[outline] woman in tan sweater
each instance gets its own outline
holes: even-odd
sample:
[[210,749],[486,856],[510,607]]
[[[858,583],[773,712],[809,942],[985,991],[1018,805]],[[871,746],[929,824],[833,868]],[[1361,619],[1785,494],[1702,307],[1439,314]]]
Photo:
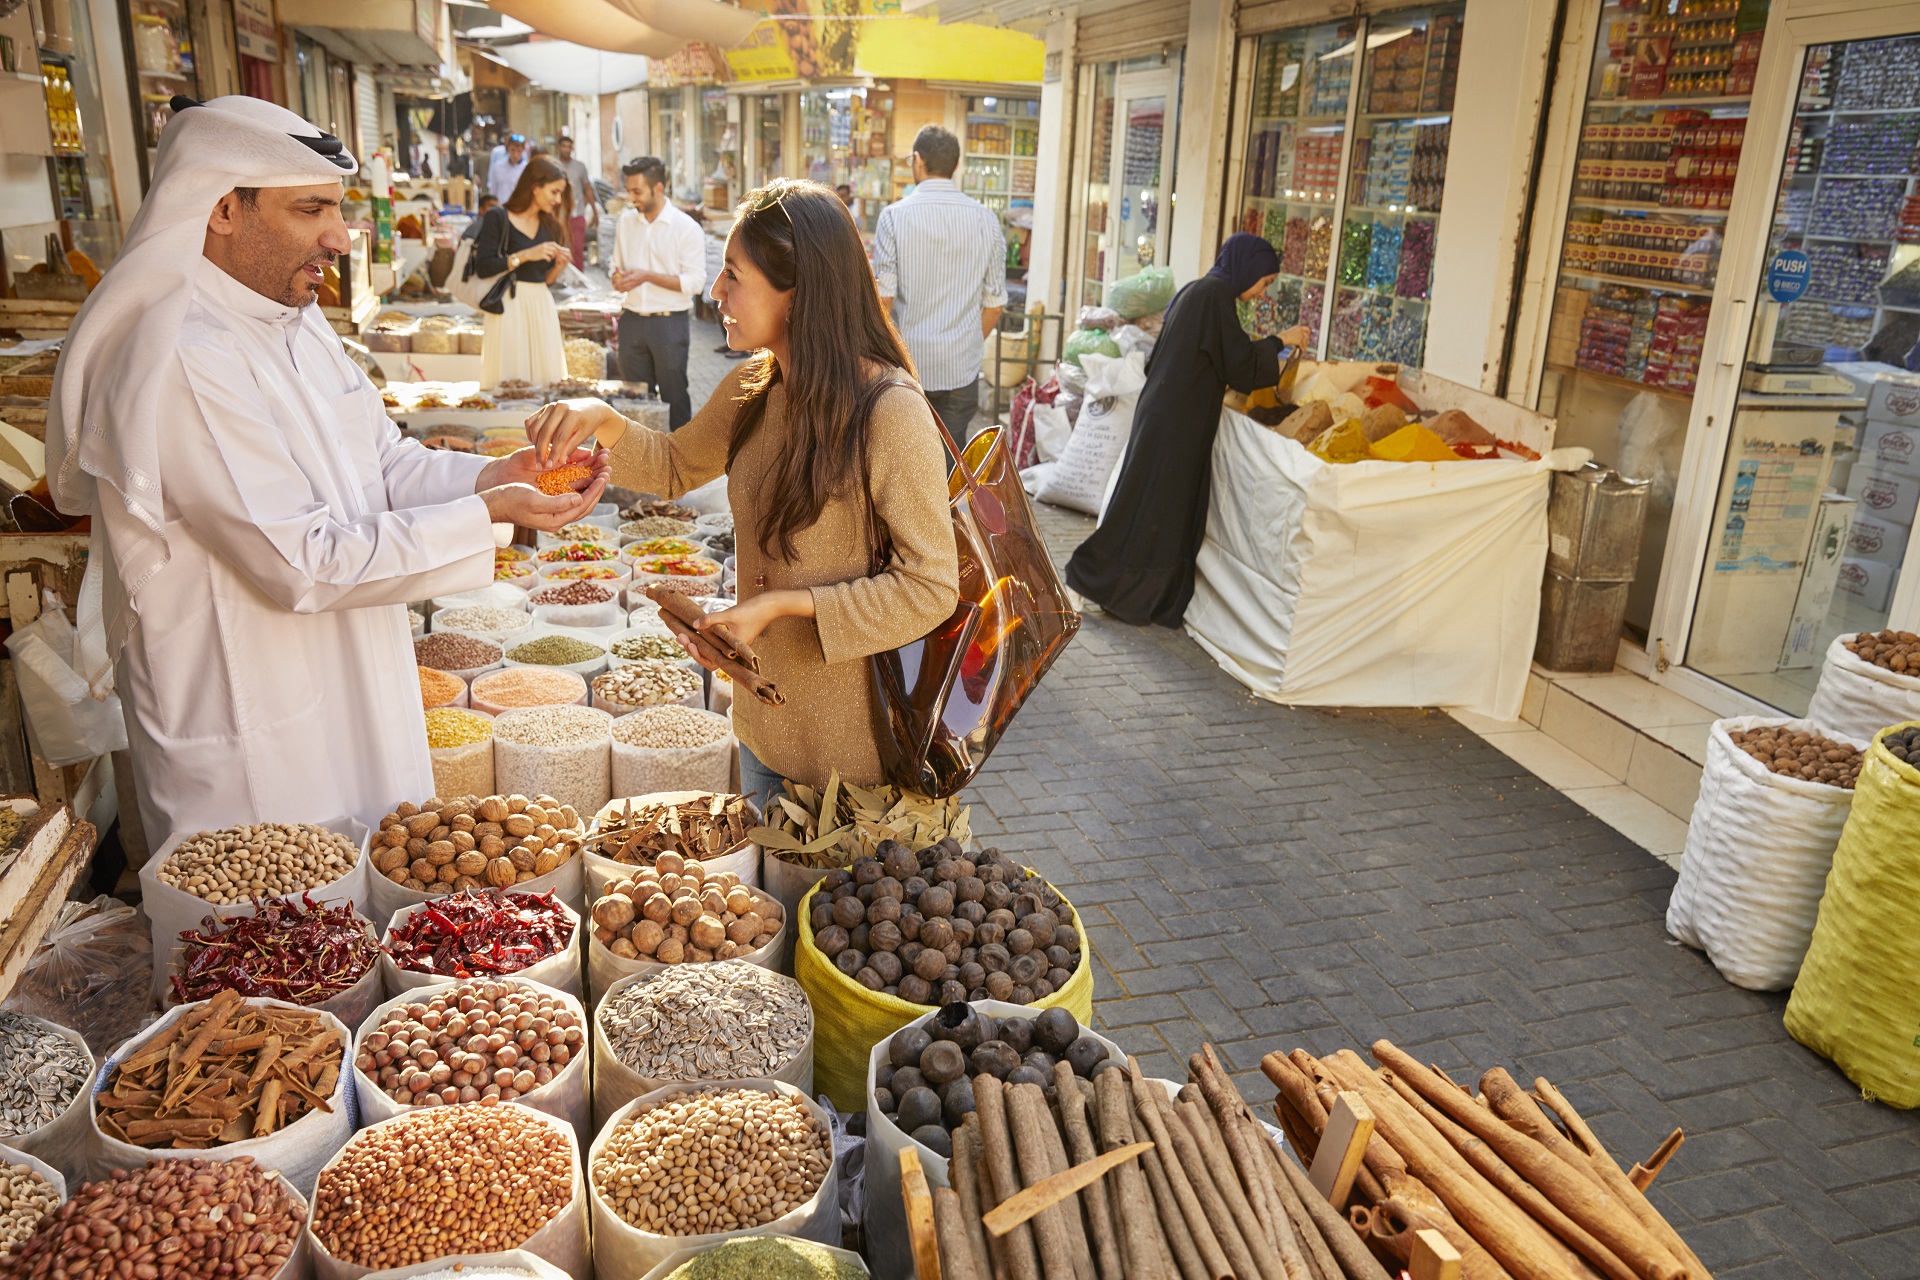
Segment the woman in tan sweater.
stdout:
[[[728,241],[724,269],[712,286],[731,348],[759,353],[728,376],[694,418],[671,435],[640,429],[598,400],[571,400],[544,407],[527,422],[539,458],[563,459],[591,437],[611,452],[613,483],[675,498],[725,473],[736,527],[738,604],[711,617],[753,645],[787,702],[775,709],[745,697],[735,700],[733,717],[742,746],[743,790],[765,801],[782,777],[820,787],[835,768],[847,782],[865,786],[885,781],[874,735],[867,657],[919,638],[949,618],[957,601],[958,564],[949,508],[945,452],[930,409],[911,376],[909,357],[882,309],[856,227],[833,191],[814,183],[780,180],[747,197]],[[870,574],[875,520],[893,549],[884,571]]]

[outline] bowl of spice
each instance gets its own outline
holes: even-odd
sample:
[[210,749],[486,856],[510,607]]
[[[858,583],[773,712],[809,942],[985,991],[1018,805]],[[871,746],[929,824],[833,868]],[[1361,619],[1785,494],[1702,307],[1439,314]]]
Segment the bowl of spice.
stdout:
[[453,631],[437,631],[416,640],[413,646],[417,665],[449,673],[469,682],[476,676],[499,667],[502,661],[502,647],[498,644]]
[[617,548],[605,542],[593,540],[556,543],[537,552],[536,559],[545,564],[572,562],[591,562],[613,560],[618,556]]
[[[571,671],[538,665],[520,666],[516,665],[486,674],[476,681],[477,689],[469,691],[475,708],[492,715],[525,708],[574,704],[587,705],[588,688],[585,678]],[[441,794],[480,794],[472,791],[450,792],[442,787]]]
[[451,673],[423,666],[417,666],[423,710],[439,707],[467,707],[468,703],[468,689],[466,681]]
[[88,1132],[87,1097],[96,1062],[83,1037],[76,1031],[24,1013],[0,1009],[0,1142],[19,1152],[48,1161],[70,1178],[84,1173]]
[[616,588],[622,588],[632,577],[631,562],[617,561],[570,562],[542,565],[540,573],[539,587],[574,581],[590,581]]
[[371,923],[359,915],[351,904],[322,905],[303,895],[299,898],[263,903],[256,915],[225,918],[208,916],[200,928],[182,934],[183,952],[169,980],[172,1000],[183,1005],[209,999],[225,990],[326,1010],[355,1027],[380,1000],[379,946]]
[[700,553],[703,545],[685,537],[663,537],[630,543],[622,547],[620,554],[624,559],[635,560],[659,556],[688,556]]
[[566,628],[616,628],[625,621],[619,600],[621,589],[618,583],[604,583],[585,580],[570,580],[552,583],[536,589],[529,598],[536,625]]
[[553,892],[484,890],[465,892],[406,908],[395,915],[382,946],[387,987],[396,992],[434,985],[458,978],[517,976],[577,995],[581,994],[579,916]]
[[438,610],[430,622],[435,633],[448,632],[467,635],[505,646],[513,638],[524,633],[531,627],[533,620],[524,607],[526,597],[521,595],[519,606],[507,608],[485,605],[473,605]]
[[607,651],[605,645],[585,635],[568,630],[542,628],[518,639],[506,647],[504,659],[508,667],[523,666],[539,666],[561,669],[589,678],[606,669]]
[[634,578],[637,585],[664,582],[679,584],[699,583],[705,589],[719,581],[724,568],[719,562],[697,555],[644,557],[634,559]]
[[541,548],[570,542],[596,542],[613,543],[617,538],[617,533],[613,526],[590,520],[573,522],[552,534],[540,533],[539,538]]
[[491,713],[460,708],[433,708],[426,712],[426,734],[436,794],[456,796],[493,794],[494,786]]

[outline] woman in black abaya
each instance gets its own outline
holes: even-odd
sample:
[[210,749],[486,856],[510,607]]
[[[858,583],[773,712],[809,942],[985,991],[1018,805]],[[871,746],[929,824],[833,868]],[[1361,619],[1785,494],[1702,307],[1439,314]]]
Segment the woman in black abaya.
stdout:
[[1166,311],[1163,328],[1148,362],[1129,443],[1111,501],[1096,531],[1071,555],[1066,574],[1067,585],[1123,622],[1179,627],[1193,592],[1196,557],[1204,536],[1210,496],[1211,454],[1227,386],[1246,394],[1278,383],[1282,344],[1278,338],[1250,339],[1239,324],[1235,303],[1259,296],[1279,271],[1278,255],[1266,240],[1242,232],[1227,238],[1210,272],[1179,291]]

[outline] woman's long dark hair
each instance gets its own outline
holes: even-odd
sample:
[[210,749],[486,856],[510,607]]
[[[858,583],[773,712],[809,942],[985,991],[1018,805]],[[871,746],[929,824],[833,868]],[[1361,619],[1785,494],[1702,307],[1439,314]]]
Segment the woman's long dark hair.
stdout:
[[557,214],[542,211],[539,215],[540,224],[552,239],[563,245],[571,244],[569,225],[572,203],[572,183],[557,163],[544,156],[535,156],[530,160],[505,204],[505,208],[512,213],[522,213],[532,206],[534,189],[554,181],[563,181],[568,184],[563,194],[563,211]]
[[789,368],[783,370],[764,352],[744,373],[743,394],[730,438],[728,467],[762,421],[767,395],[776,381],[786,385],[788,438],[765,481],[766,520],[757,532],[761,552],[791,560],[795,554],[793,538],[818,520],[828,496],[860,483],[870,429],[867,362],[913,371],[909,355],[881,305],[871,268],[849,211],[831,189],[815,182],[781,179],[751,193],[741,205],[732,235],[736,244],[777,290],[793,290],[789,322]]

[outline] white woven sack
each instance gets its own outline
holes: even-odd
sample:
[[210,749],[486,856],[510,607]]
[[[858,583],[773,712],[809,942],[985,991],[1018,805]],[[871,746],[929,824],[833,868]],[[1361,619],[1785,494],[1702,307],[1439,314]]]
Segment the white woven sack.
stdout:
[[[593,1113],[595,1132],[604,1129],[609,1119],[634,1099],[672,1085],[689,1082],[641,1076],[614,1056],[601,1022],[601,1014],[608,999],[633,986],[657,979],[662,965],[651,972],[631,974],[611,984],[596,1002],[592,1023],[592,1049],[594,1080]],[[803,1047],[789,1060],[768,1077],[794,1087],[806,1096],[813,1097],[812,1072],[814,1036],[809,1003],[809,1031]],[[777,975],[779,981],[799,987],[793,978]],[[723,965],[745,963],[737,960],[714,962]]]
[[[499,981],[515,983],[546,997],[565,997],[582,1026],[584,1042],[570,1050],[570,1059],[552,1081],[516,1098],[517,1103],[571,1123],[582,1145],[591,1139],[590,1061],[593,1055],[584,1039],[587,1017],[577,994],[514,975],[502,975]],[[381,1089],[376,1080],[355,1065],[355,1086],[364,1124],[370,1125],[420,1108],[400,1104]],[[378,1029],[389,1013],[410,1003],[430,1001],[435,995],[465,981],[482,981],[492,979],[493,974],[484,979],[443,981],[430,986],[411,988],[377,1007],[358,1023],[355,1052],[368,1034]]]
[[60,1116],[29,1133],[9,1135],[5,1140],[10,1148],[40,1161],[59,1171],[65,1180],[76,1183],[83,1181],[92,1173],[93,1141],[90,1114],[92,1082],[98,1078],[98,1062],[81,1034],[71,1029],[31,1015],[19,1014],[21,1018],[55,1032],[71,1041],[85,1058],[92,1073],[86,1086],[80,1089]]
[[[910,1145],[917,1149],[930,1188],[949,1186],[948,1159],[922,1144],[915,1142],[873,1103],[878,1069],[886,1061],[892,1034],[881,1038],[871,1050],[866,1078],[867,1153],[863,1167],[868,1249],[874,1275],[884,1280],[913,1280],[914,1265],[905,1218],[900,1171],[900,1152]],[[998,1017],[1032,1018],[1042,1011],[993,999],[971,1002],[972,1009]],[[1082,1034],[1093,1034],[1114,1059],[1125,1062],[1125,1052],[1111,1040],[1083,1026]],[[925,1025],[939,1012],[936,1008],[907,1026]]]
[[[610,770],[611,746],[610,731],[603,727],[597,740],[558,746],[543,746],[509,740],[514,720],[533,714],[530,710],[508,711],[496,718],[495,739],[495,781],[505,794],[551,795],[583,816],[600,808],[611,796]],[[611,724],[612,716],[602,711],[605,727]]]
[[[580,914],[562,897],[561,903],[575,927],[571,942],[564,950],[510,974],[486,975],[527,980],[564,992],[577,998],[583,998],[582,971],[583,938],[586,932]],[[386,991],[396,998],[422,989],[455,980],[447,976],[400,968],[387,949],[393,935],[413,913],[425,907],[428,903],[418,903],[396,913],[382,943],[383,951],[380,964]],[[529,891],[533,882],[526,886],[516,886],[504,892],[516,893]]]
[[599,1277],[630,1277],[644,1274],[678,1251],[703,1249],[736,1237],[761,1234],[791,1235],[836,1246],[841,1238],[838,1188],[841,1169],[837,1150],[822,1184],[804,1205],[757,1229],[690,1236],[662,1236],[639,1230],[622,1219],[594,1189],[590,1172],[613,1131],[625,1120],[677,1094],[710,1090],[757,1089],[801,1098],[824,1132],[831,1135],[831,1119],[819,1104],[790,1085],[764,1078],[666,1086],[622,1107],[600,1131],[588,1156],[588,1185],[592,1214],[594,1264]]
[[[676,1250],[638,1280],[666,1280],[683,1265],[720,1246],[710,1245],[697,1248]],[[856,1253],[844,1249],[822,1245],[837,1262],[853,1267],[859,1275],[869,1275],[865,1261]]]
[[[300,1010],[317,1015],[340,1038],[343,1060],[339,1079],[327,1099],[331,1112],[316,1108],[268,1136],[193,1150],[137,1147],[108,1137],[99,1128],[93,1100],[106,1088],[118,1063],[196,1008],[198,1004],[175,1007],[150,1026],[115,1049],[97,1073],[89,1100],[88,1114],[94,1153],[94,1176],[103,1178],[115,1169],[137,1169],[154,1159],[204,1158],[219,1161],[251,1155],[262,1168],[279,1171],[303,1196],[310,1198],[320,1169],[338,1153],[359,1126],[357,1100],[351,1080],[352,1029],[328,1012],[316,1010]],[[297,1010],[301,1007],[272,999],[250,998],[244,1002],[249,1007]]]
[[[733,757],[737,744],[729,723],[723,715],[717,719],[725,734],[709,743],[693,748],[664,748],[629,745],[619,739],[617,725],[612,742],[612,787],[615,797],[638,796],[670,792],[725,793],[730,789]],[[757,880],[758,866],[751,868]]]
[[[543,1122],[560,1130],[566,1137],[573,1155],[573,1193],[568,1203],[551,1220],[518,1246],[518,1250],[543,1260],[573,1280],[590,1280],[591,1273],[587,1236],[589,1218],[585,1182],[579,1154],[580,1149],[571,1126],[559,1118],[528,1108],[522,1108]],[[369,1268],[334,1257],[325,1248],[309,1225],[304,1237],[311,1253],[313,1280],[359,1280],[372,1274],[389,1275],[390,1271],[374,1272]],[[381,1126],[405,1122],[407,1116],[396,1116],[364,1130],[366,1134]],[[435,1261],[435,1265],[451,1265],[454,1254]],[[344,1149],[327,1160],[328,1168],[339,1161]],[[519,1107],[518,1102],[505,1105]]]
[[67,1178],[59,1170],[37,1157],[15,1147],[0,1144],[0,1165],[24,1165],[49,1184],[56,1194],[58,1203],[64,1203],[68,1196]]
[[496,1269],[513,1273],[524,1273],[538,1280],[569,1280],[567,1273],[545,1260],[523,1250],[512,1250],[490,1253],[456,1255],[406,1267],[389,1269],[368,1273],[366,1280],[414,1280],[418,1277],[442,1275],[453,1269],[484,1275],[484,1269]]
[[[1733,744],[1730,732],[1773,726],[1812,731],[1809,721],[1741,716],[1716,722],[1711,729],[1698,799],[1693,810],[1679,876],[1667,910],[1667,929],[1677,939],[1704,952],[1729,983],[1752,990],[1779,991],[1793,985],[1810,941],[1831,862],[1852,803],[1853,791],[1776,774]],[[1867,743],[1828,729],[1826,736],[1863,750]]]
[[[719,857],[698,859],[705,873],[711,876],[729,872],[739,877],[740,883],[750,888],[760,888],[761,852],[759,844],[748,842]],[[589,830],[597,832],[603,823],[619,816],[629,800],[636,809],[645,804],[684,804],[707,797],[716,792],[684,790],[644,793],[612,798],[596,812]],[[585,854],[588,896],[591,900],[604,894],[608,885],[631,876],[639,867],[600,855],[590,845]],[[761,815],[758,807],[749,801],[748,810],[754,826],[759,825]]]
[[[590,929],[587,943],[588,969],[588,989],[592,995],[591,1004],[596,1009],[605,994],[620,980],[629,976],[651,974],[672,966],[647,958],[628,959],[615,955],[594,936]],[[750,953],[731,958],[779,973],[789,931],[789,919],[783,916],[781,924],[767,944]],[[704,963],[697,960],[682,963]]]
[[1869,741],[1880,729],[1920,718],[1920,677],[1897,673],[1865,661],[1844,647],[1845,634],[1835,638],[1827,650],[1819,680],[1805,719],[1828,734]]
[[[373,962],[365,974],[347,989],[328,999],[305,1007],[331,1013],[349,1028],[356,1027],[369,1011],[384,998],[385,990],[378,949],[381,931],[356,911],[376,951]],[[160,1003],[163,1008],[171,1008],[178,1004],[170,985]]]
[[[174,972],[183,948],[179,936],[184,931],[198,929],[208,915],[226,918],[256,914],[253,902],[219,906],[159,881],[159,870],[178,846],[199,832],[172,833],[139,870],[143,907],[149,917],[151,929],[155,998],[164,1002],[168,991],[168,980]],[[306,895],[319,904],[351,903],[378,926],[383,923],[378,904],[369,902],[373,877],[368,852],[369,828],[354,819],[341,817],[316,823],[344,836],[358,848],[359,855],[352,869],[335,881],[306,891]]]
[[829,867],[815,868],[803,867],[782,858],[774,850],[767,850],[762,860],[762,877],[765,887],[780,903],[788,919],[793,918],[806,894],[834,868]]

